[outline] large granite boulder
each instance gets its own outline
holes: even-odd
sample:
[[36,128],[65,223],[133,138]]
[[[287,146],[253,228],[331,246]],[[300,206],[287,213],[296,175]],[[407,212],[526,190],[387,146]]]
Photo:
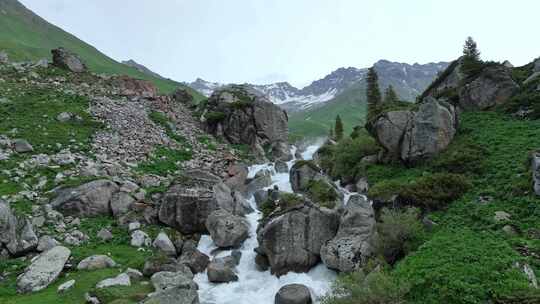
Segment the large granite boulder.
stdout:
[[51,205],[65,215],[71,215],[81,217],[108,215],[112,213],[110,202],[114,194],[120,190],[117,184],[108,180],[96,180],[74,188],[67,188],[56,190],[56,198],[52,200]]
[[406,163],[414,163],[420,160],[431,158],[445,149],[453,139],[456,133],[458,125],[458,111],[454,106],[444,101],[435,99],[431,97],[427,97],[423,101],[417,111],[391,111],[383,114],[370,124],[368,128],[370,132],[381,146],[384,148],[386,160],[400,160]]
[[61,246],[57,246],[43,253],[35,259],[22,275],[17,278],[17,288],[18,292],[22,293],[35,292],[43,289],[56,280],[63,269],[71,253],[69,249]]
[[457,131],[458,123],[458,119],[456,109],[451,104],[433,99],[427,99],[420,107],[414,116],[403,136],[403,143],[401,149],[401,159],[407,162],[413,162],[434,156],[445,149],[452,141]]
[[466,110],[486,110],[504,103],[519,90],[519,86],[517,84],[512,78],[512,70],[502,65],[491,65],[484,68],[480,74],[473,80],[464,84],[459,90],[459,103],[460,107]]
[[15,215],[12,211],[8,203],[0,199],[0,252],[4,246],[12,256],[21,256],[37,248],[39,240],[34,230],[30,220],[26,216],[20,215]]
[[374,236],[376,232],[375,224],[376,226],[374,211],[370,203],[364,196],[358,195],[352,195],[349,200],[340,219],[339,229],[336,236],[325,244],[321,249],[321,256],[322,260],[327,267],[342,272],[352,272],[364,264],[372,253]]
[[245,219],[241,217],[233,215],[225,210],[221,209],[215,211],[210,214],[206,221],[206,226],[216,246],[223,248],[238,247],[249,237],[249,225]]
[[301,272],[306,272],[319,262],[321,247],[328,241],[335,237],[339,224],[339,216],[337,212],[325,208],[321,208],[307,201],[303,204],[289,209],[268,219],[259,226],[258,235],[259,247],[256,251],[267,258],[270,265],[271,273],[278,275],[283,275],[290,271]]
[[64,69],[77,73],[81,73],[87,71],[87,67],[86,66],[79,56],[63,48],[58,48],[51,51],[53,58],[53,65],[58,67]]
[[209,99],[202,118],[207,130],[216,136],[220,137],[233,144],[245,144],[250,146],[260,159],[265,159],[266,154],[270,153],[274,159],[291,159],[288,143],[288,118],[286,112],[274,104],[265,96],[259,92],[247,86],[239,85],[231,85],[215,91]]
[[209,215],[213,212],[219,209],[223,209],[235,215],[243,215],[246,211],[245,201],[239,199],[218,177],[207,172],[195,171],[190,171],[186,173],[186,180],[172,186],[165,194],[162,200],[159,210],[159,220],[165,224],[176,229],[184,234],[201,233],[207,233],[206,222]]

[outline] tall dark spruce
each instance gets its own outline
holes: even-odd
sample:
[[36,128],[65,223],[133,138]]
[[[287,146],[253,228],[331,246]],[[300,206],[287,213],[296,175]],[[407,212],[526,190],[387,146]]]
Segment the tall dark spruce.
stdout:
[[381,94],[378,82],[378,77],[377,73],[373,67],[368,69],[367,80],[367,98],[368,106],[367,121],[369,122],[377,116],[381,109]]

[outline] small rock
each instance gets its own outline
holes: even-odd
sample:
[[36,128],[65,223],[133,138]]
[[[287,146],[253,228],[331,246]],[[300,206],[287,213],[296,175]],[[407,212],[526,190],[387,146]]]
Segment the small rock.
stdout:
[[172,256],[176,256],[177,252],[175,246],[166,233],[162,232],[160,232],[156,238],[153,243],[153,247],[157,248],[167,255]]
[[225,263],[218,261],[212,261],[208,266],[207,270],[208,280],[213,283],[224,283],[236,281],[238,280],[238,276],[235,273],[233,268]]
[[131,279],[136,280],[142,279],[143,275],[139,270],[131,268],[128,268],[125,272]]
[[518,232],[513,226],[509,225],[505,225],[502,229],[508,236],[515,236],[519,234]]
[[99,300],[95,297],[90,296],[90,295],[88,292],[84,295],[86,303],[91,304],[101,304]]
[[130,286],[131,284],[130,278],[128,274],[123,273],[113,278],[106,279],[99,282],[96,286],[98,289],[111,287],[116,286]]
[[185,289],[198,289],[197,285],[192,279],[192,274],[190,273],[185,274],[181,272],[169,272],[163,271],[165,272],[160,272],[156,273],[151,277],[151,281],[156,291],[162,291],[168,289],[177,287]]
[[291,285],[286,285],[281,288],[278,292],[275,297],[275,304],[311,304],[312,300],[311,295],[309,290],[306,286],[299,284],[289,284]]
[[58,114],[56,118],[57,121],[62,122],[66,122],[72,119],[72,114],[67,112],[63,112],[59,114]]
[[129,223],[128,227],[128,231],[131,232],[137,230],[141,228],[141,224],[138,222],[132,222],[130,223]]
[[34,150],[31,144],[27,141],[23,139],[15,139],[13,143],[14,147],[14,150],[19,153],[22,153],[33,152]]
[[124,182],[119,190],[127,193],[131,193],[136,191],[140,188],[139,187],[136,183],[129,181],[124,181]]
[[208,256],[198,250],[194,244],[189,244],[187,241],[184,245],[183,252],[179,260],[179,264],[184,264],[190,268],[193,273],[200,273],[204,271],[208,265],[210,261]]
[[78,264],[77,269],[80,270],[92,270],[108,268],[115,267],[116,263],[109,257],[105,255],[94,255],[84,259]]
[[63,293],[67,291],[73,287],[74,286],[76,281],[74,280],[70,280],[60,285],[57,290],[59,294],[60,293]]
[[122,215],[127,213],[130,209],[133,203],[135,203],[135,199],[129,194],[126,192],[117,192],[112,195],[111,201],[110,203],[112,212],[115,217],[118,217]]
[[130,241],[131,246],[137,247],[150,246],[151,242],[151,240],[149,236],[144,232],[140,230],[135,230],[131,235],[131,243]]
[[43,235],[39,240],[37,249],[39,252],[43,252],[51,249],[59,245],[60,244],[57,240],[52,237],[48,235]]
[[502,211],[496,211],[495,213],[494,220],[497,222],[507,221],[510,220],[511,216],[509,213]]
[[104,228],[103,228],[98,232],[97,237],[103,241],[108,241],[112,239],[113,237],[112,233],[108,230]]

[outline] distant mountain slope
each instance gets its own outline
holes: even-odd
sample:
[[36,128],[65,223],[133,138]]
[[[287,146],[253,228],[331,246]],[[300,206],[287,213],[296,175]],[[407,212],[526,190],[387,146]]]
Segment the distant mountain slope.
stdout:
[[[335,118],[338,114],[341,116],[344,126],[346,132],[350,132],[354,126],[363,124],[367,109],[366,103],[365,88],[366,85],[364,77],[360,77],[358,81],[347,88],[333,99],[328,101],[321,106],[304,111],[291,113],[289,119],[290,134],[294,137],[313,137],[326,135],[335,122]],[[420,95],[427,86],[436,78],[437,74],[449,65],[445,62],[422,64],[424,65],[416,64],[411,65],[403,63],[392,62],[384,60],[379,60],[374,66],[378,73],[379,77],[379,84],[383,92],[389,85],[393,86],[401,99],[410,101],[414,101],[416,96]],[[357,70],[364,72],[368,70],[367,69]]]
[[[56,26],[51,24],[28,9],[16,0],[0,0],[0,50],[5,50],[12,60],[35,60],[43,58],[51,58],[50,50],[62,46],[78,54],[85,62],[91,70],[98,73],[117,74],[123,74],[138,78],[152,81],[162,92],[167,93],[183,85],[175,81],[157,78],[141,72],[134,68],[120,63],[108,57],[92,46]],[[203,96],[190,89],[199,101]]]
[[131,59],[129,60],[120,62],[123,64],[132,67],[136,69],[140,72],[151,76],[160,79],[166,79],[160,75],[159,74],[154,72],[145,66],[136,62],[136,61],[133,60]]

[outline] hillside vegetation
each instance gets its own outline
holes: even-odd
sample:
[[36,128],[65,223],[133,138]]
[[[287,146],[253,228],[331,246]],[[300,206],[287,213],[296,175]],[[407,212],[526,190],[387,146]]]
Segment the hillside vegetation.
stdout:
[[197,101],[204,98],[201,94],[172,80],[166,79],[160,79],[140,72],[136,69],[120,63],[108,57],[92,46],[59,28],[49,23],[26,8],[18,2],[13,0],[0,0],[0,50],[5,50],[13,61],[19,61],[30,60],[35,61],[44,58],[51,59],[51,49],[63,47],[77,53],[85,62],[92,71],[98,73],[125,75],[152,81],[162,93],[169,93],[180,87],[186,87]]

